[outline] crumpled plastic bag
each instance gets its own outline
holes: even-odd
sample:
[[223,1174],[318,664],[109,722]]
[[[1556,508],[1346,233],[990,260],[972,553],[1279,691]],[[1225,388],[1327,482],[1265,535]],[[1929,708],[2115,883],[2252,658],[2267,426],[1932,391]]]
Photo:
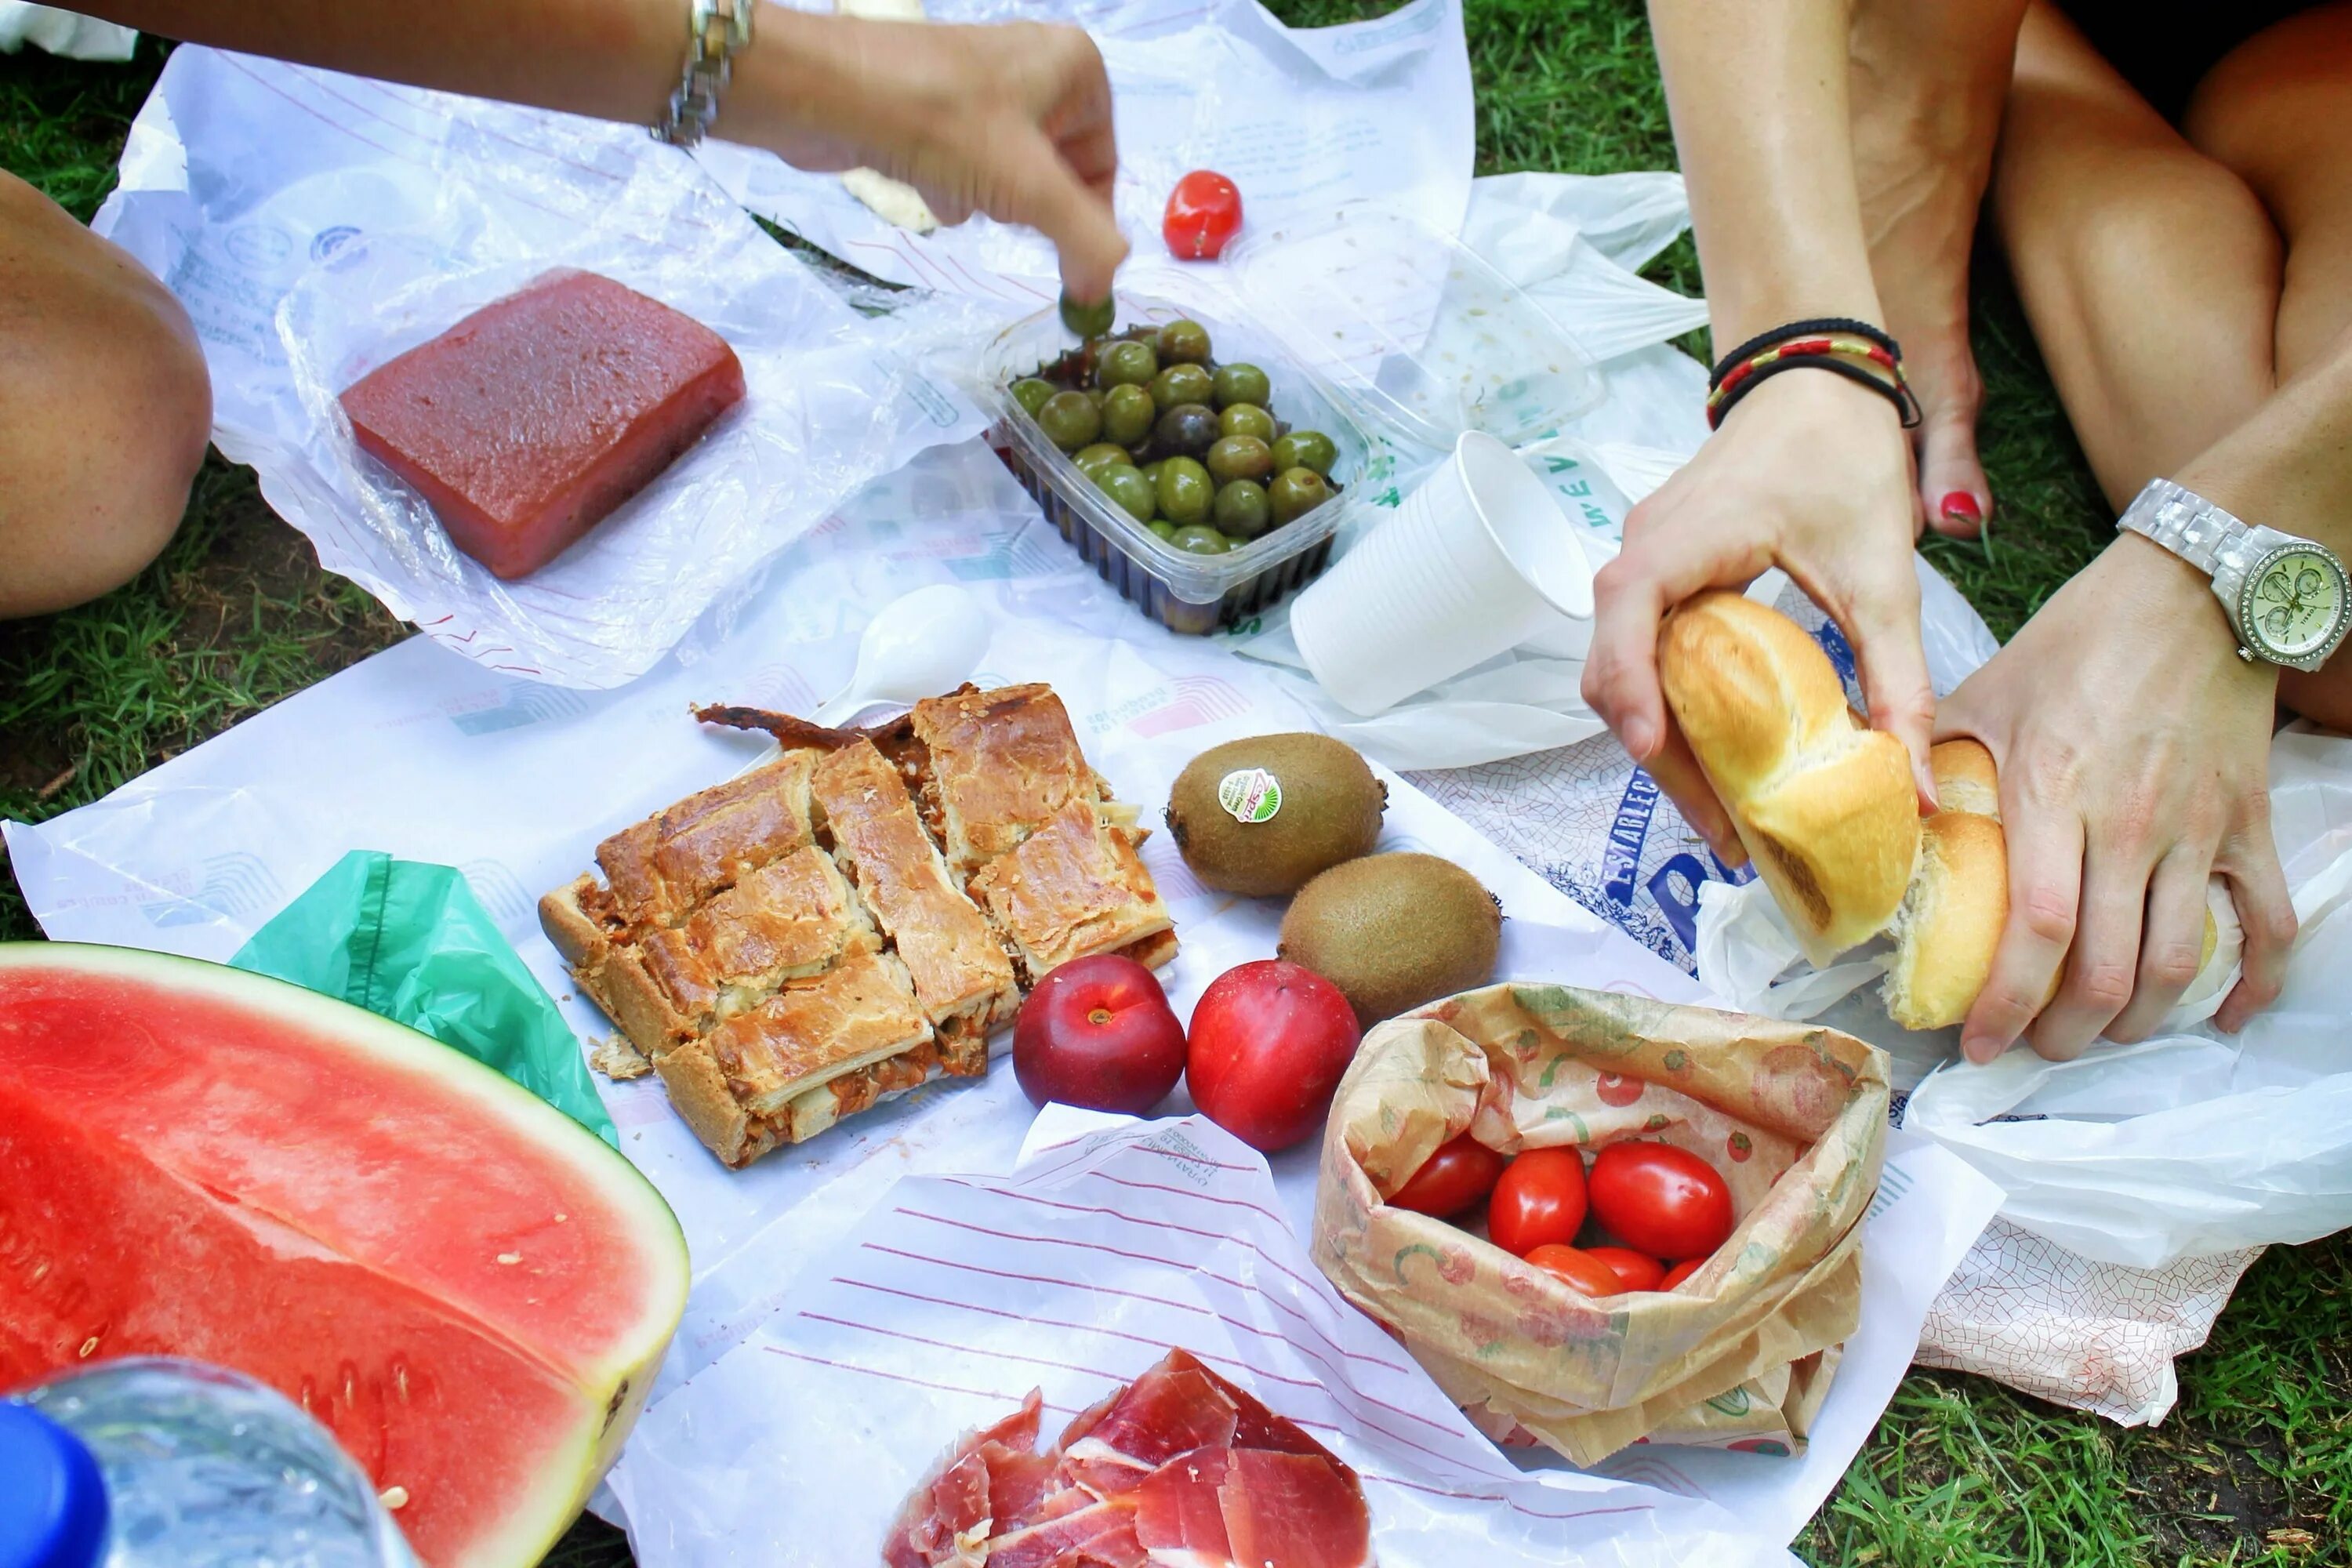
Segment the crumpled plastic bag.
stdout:
[[15,0],[0,0],[0,54],[15,54],[26,43],[60,58],[109,62],[127,61],[132,58],[138,36],[134,29],[62,9]]
[[617,1148],[617,1133],[591,1081],[577,1042],[552,1001],[482,908],[461,872],[445,866],[395,859],[381,851],[352,851],[258,930],[229,961],[232,966],[285,980],[409,1026],[495,1069],[559,1109]]
[[[1386,1023],[1369,1034],[1338,1091],[1323,1143],[1311,1252],[1349,1300],[1392,1330],[1475,1424],[1503,1443],[1539,1441],[1588,1467],[1638,1440],[1785,1451],[1801,1447],[1833,1377],[1840,1347],[1859,1321],[1861,1224],[1877,1189],[1887,1133],[1888,1085],[1884,1054],[1836,1031],[1563,986],[1509,983],[1464,994]],[[1739,1226],[1697,1273],[1677,1291],[1634,1293],[1599,1301],[1549,1279],[1452,1224],[1382,1203],[1447,1140],[1465,1132],[1503,1153],[1549,1146],[1595,1150],[1636,1138],[1668,1143],[1705,1159],[1729,1184]]]

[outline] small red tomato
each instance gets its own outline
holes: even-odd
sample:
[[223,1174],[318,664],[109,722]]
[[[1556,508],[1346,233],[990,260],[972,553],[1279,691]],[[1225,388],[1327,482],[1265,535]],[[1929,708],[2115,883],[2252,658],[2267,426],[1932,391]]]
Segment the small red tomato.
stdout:
[[1521,1153],[1507,1165],[1495,1186],[1489,1209],[1489,1235],[1496,1246],[1523,1258],[1538,1246],[1570,1243],[1583,1222],[1587,1206],[1585,1173],[1580,1154],[1574,1148],[1541,1148]]
[[1151,971],[1129,958],[1106,954],[1074,960],[1049,972],[1023,1004],[1014,1028],[1013,1066],[1021,1088],[1037,1104],[1051,1100],[1097,1110],[1142,1115],[1168,1095],[1185,1068],[1185,1034]]
[[1708,1163],[1681,1149],[1656,1142],[1636,1142],[1612,1144],[1598,1153],[1589,1182],[1591,1210],[1608,1230],[1631,1247],[1670,1261],[1706,1257],[1720,1247],[1735,1226],[1731,1194],[1722,1176]]
[[1658,1289],[1665,1268],[1654,1258],[1625,1247],[1605,1246],[1584,1249],[1587,1255],[1604,1263],[1617,1274],[1622,1289],[1632,1291]]
[[1163,221],[1163,237],[1172,256],[1183,260],[1215,259],[1242,226],[1242,199],[1237,186],[1228,177],[1209,170],[1191,172],[1179,181],[1170,196]]
[[1336,985],[1302,966],[1284,960],[1260,960],[1237,966],[1212,981],[1195,1006],[1191,1024],[1187,1072],[1193,1103],[1211,1120],[1251,1146],[1270,1153],[1313,1135],[1325,1119],[1333,1094],[1353,1057],[1360,1035],[1353,1008]]
[[1491,1192],[1505,1165],[1504,1158],[1465,1132],[1441,1146],[1387,1202],[1389,1206],[1408,1209],[1447,1219],[1472,1207]]
[[1675,1266],[1665,1273],[1654,1289],[1661,1291],[1670,1291],[1676,1289],[1702,1268],[1707,1260],[1705,1257],[1686,1260]]
[[1525,1261],[1553,1275],[1578,1291],[1592,1297],[1614,1296],[1627,1289],[1617,1271],[1607,1262],[1589,1253],[1566,1245],[1548,1244],[1532,1248],[1525,1257]]

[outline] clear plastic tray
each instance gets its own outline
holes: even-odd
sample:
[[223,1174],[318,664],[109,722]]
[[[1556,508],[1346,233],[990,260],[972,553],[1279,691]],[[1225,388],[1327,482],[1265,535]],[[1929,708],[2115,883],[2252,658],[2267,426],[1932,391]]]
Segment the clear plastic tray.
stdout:
[[[1603,382],[1570,335],[1526,293],[1453,238],[1378,203],[1353,203],[1322,224],[1246,236],[1220,271],[1243,294],[1247,309],[1181,304],[1163,294],[1118,291],[1118,328],[1191,317],[1209,328],[1217,361],[1247,360],[1269,372],[1276,418],[1330,434],[1339,451],[1331,477],[1341,493],[1311,513],[1223,556],[1192,555],[1166,544],[1097,489],[1010,395],[1011,384],[1060,357],[1074,342],[1050,309],[1006,328],[982,356],[980,391],[997,417],[992,441],[1056,526],[1106,580],[1155,619],[1179,632],[1204,634],[1249,617],[1314,578],[1328,563],[1336,532],[1369,508],[1395,502],[1386,480],[1395,450],[1436,456],[1475,429],[1520,448],[1599,403]],[[1189,294],[1188,280],[1162,271],[1155,279]]]
[[1318,428],[1331,437],[1339,452],[1330,476],[1339,493],[1307,514],[1223,555],[1199,555],[1177,550],[1150,532],[1088,480],[1011,395],[1011,384],[1059,358],[1074,345],[1054,309],[1045,310],[1008,328],[992,342],[982,358],[981,389],[998,421],[992,438],[1009,465],[1060,531],[1103,578],[1158,622],[1180,633],[1206,634],[1257,613],[1318,574],[1328,562],[1334,532],[1351,510],[1369,504],[1375,444],[1328,383],[1301,368],[1281,343],[1261,327],[1222,312],[1120,290],[1118,296],[1118,328],[1190,318],[1208,328],[1217,363],[1248,362],[1265,368],[1273,384],[1272,412],[1296,428]]

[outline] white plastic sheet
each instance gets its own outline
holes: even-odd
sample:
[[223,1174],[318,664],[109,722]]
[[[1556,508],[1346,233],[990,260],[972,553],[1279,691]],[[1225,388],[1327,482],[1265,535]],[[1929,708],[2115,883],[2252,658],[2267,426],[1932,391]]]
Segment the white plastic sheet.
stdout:
[[[637,677],[679,643],[704,613],[738,603],[763,564],[863,485],[932,445],[966,438],[982,427],[980,412],[923,359],[929,344],[979,331],[982,319],[965,300],[930,300],[877,320],[859,315],[726,198],[689,158],[631,128],[498,106],[197,47],[176,50],[129,135],[118,188],[93,225],[166,280],[195,321],[213,378],[216,442],[227,457],[254,465],[269,504],[313,541],[324,566],[351,577],[430,635],[491,668],[566,687],[610,688]],[[551,267],[600,271],[699,319],[729,339],[744,365],[749,394],[698,445],[558,560],[521,581],[505,584],[455,549],[421,500],[356,450],[334,395],[364,373]]]
[[[877,605],[922,582],[961,581],[991,605],[995,636],[979,679],[1049,679],[1063,695],[1090,757],[1128,798],[1155,805],[1188,758],[1223,738],[1307,724],[1309,716],[1252,666],[1144,623],[1067,551],[990,452],[971,444],[931,453],[879,484],[797,546],[731,633],[692,667],[671,660],[624,692],[572,693],[497,675],[415,638],[303,692],[93,804],[36,827],[7,824],[8,849],[30,905],[50,935],[222,957],[346,849],[362,846],[457,865],[585,1037],[611,1027],[576,994],[534,921],[533,897],[578,873],[601,835],[754,759],[757,738],[702,729],[685,711],[691,700],[730,700],[804,708],[846,679],[856,633]],[[627,1153],[663,1191],[685,1223],[696,1273],[687,1321],[638,1444],[663,1431],[668,1400],[694,1391],[697,1422],[761,1423],[756,1384],[737,1399],[721,1360],[829,1279],[816,1260],[865,1237],[864,1218],[902,1176],[1010,1171],[1031,1116],[1009,1071],[974,1085],[927,1089],[738,1173],[719,1168],[670,1112],[655,1080],[600,1084]],[[1983,1224],[1995,1194],[1948,1156],[1926,1145],[1890,1185],[1863,1319],[1811,1450],[1728,1474],[1657,1450],[1643,1485],[1719,1496],[1769,1543],[1793,1535],[1867,1433],[1906,1365],[1934,1288]],[[1419,847],[1459,860],[1502,897],[1507,914],[1500,973],[1703,1000],[1693,980],[1579,909],[1402,780],[1393,780],[1384,848]],[[1184,950],[1164,977],[1181,1014],[1223,967],[1271,952],[1279,908],[1212,894],[1192,881],[1161,834],[1143,851],[1179,922]],[[714,1539],[681,1512],[656,1510],[631,1526],[676,1533],[640,1541],[648,1562],[781,1559],[771,1537]],[[1304,1235],[1312,1149],[1278,1156],[1272,1179],[1295,1233]],[[761,1485],[818,1462],[822,1445],[780,1449]],[[945,1401],[925,1417],[951,1435],[970,1408]],[[633,1456],[619,1473],[634,1504],[663,1489],[635,1486]],[[942,1438],[921,1434],[904,1462],[919,1465]]]
[[63,58],[101,61],[127,61],[133,56],[138,34],[132,29],[63,9],[16,0],[0,0],[0,53],[13,54],[26,44]]

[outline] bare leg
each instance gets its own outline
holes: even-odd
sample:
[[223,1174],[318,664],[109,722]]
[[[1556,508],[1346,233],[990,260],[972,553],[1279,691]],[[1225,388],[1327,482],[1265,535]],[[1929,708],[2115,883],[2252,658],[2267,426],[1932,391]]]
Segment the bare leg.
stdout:
[[0,619],[41,614],[85,601],[121,584],[153,559],[176,529],[208,439],[210,402],[205,367],[184,310],[152,277],[24,183],[0,174]]
[[2025,0],[1864,0],[1853,7],[1850,81],[1856,176],[1876,285],[1923,409],[1916,437],[1917,483],[1924,518],[1941,531],[1972,537],[1990,513],[1992,498],[1978,457],[1974,427],[1983,392],[1969,341],[1969,275],[1972,241],[1989,179]]
[[[2200,83],[2182,133],[2156,115],[2062,18],[2037,3],[2024,27],[1993,193],[1995,210],[2038,341],[2102,489],[2119,508],[2152,476],[2175,474],[2221,442],[2241,454],[2324,437],[2336,386],[2352,387],[2352,153],[2334,132],[2352,111],[2352,5],[2329,5],[2284,21],[2237,49]],[[2313,452],[2307,481],[2282,482],[2273,524],[2321,538],[2342,552],[2340,498],[2326,493],[2325,475],[2345,465]],[[2352,728],[2352,660],[2341,655],[2315,677],[2286,672],[2279,694],[2288,707],[2336,728]],[[2296,469],[2292,457],[2262,459],[2276,474]]]

